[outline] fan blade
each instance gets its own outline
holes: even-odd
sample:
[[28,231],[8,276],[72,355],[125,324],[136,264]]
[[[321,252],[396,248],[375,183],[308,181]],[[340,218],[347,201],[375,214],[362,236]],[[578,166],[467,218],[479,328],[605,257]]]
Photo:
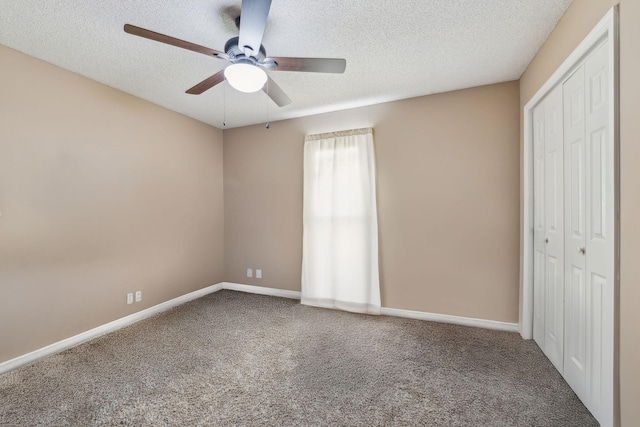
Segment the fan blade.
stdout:
[[243,53],[247,54],[246,49],[251,50],[247,56],[254,56],[258,54],[260,49],[268,15],[271,3],[271,0],[242,0],[240,19],[239,40],[238,46]]
[[263,88],[263,91],[280,107],[286,106],[292,102],[292,101],[276,83],[269,76],[267,82]]
[[220,83],[224,81],[225,77],[224,76],[224,69],[208,78],[194,86],[186,91],[186,93],[191,94],[197,95],[201,94],[207,90]]
[[303,58],[271,57],[265,59],[264,62],[271,61],[275,61],[276,65],[275,68],[270,68],[274,71],[291,71],[308,72],[331,73],[344,73],[346,66],[346,59],[316,58]]
[[124,24],[124,31],[130,34],[178,47],[189,50],[209,56],[215,57],[223,54],[222,52],[179,39],[162,34],[135,26],[128,24]]

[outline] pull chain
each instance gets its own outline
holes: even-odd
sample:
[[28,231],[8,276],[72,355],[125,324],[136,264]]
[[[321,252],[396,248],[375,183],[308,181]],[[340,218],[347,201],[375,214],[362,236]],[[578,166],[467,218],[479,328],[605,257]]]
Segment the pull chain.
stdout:
[[267,121],[265,127],[267,129],[271,128],[270,127],[269,118],[269,79],[267,79],[266,85],[267,89],[266,108]]
[[224,81],[223,92],[223,127],[226,127],[226,86],[227,88],[226,80]]

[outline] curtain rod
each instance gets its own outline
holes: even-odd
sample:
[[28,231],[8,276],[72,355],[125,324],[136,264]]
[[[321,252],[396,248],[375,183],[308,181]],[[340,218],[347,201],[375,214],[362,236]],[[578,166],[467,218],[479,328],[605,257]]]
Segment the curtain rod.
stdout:
[[373,133],[373,128],[369,127],[370,128],[363,128],[350,130],[346,130],[326,133],[311,135],[305,135],[305,141],[308,141],[322,139],[332,138],[344,136],[363,135],[361,134]]

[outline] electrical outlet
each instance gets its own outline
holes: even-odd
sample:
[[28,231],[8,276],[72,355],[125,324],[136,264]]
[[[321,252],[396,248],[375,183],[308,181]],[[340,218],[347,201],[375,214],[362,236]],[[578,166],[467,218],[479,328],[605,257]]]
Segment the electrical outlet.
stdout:
[[248,268],[246,271],[247,278],[248,277],[253,277],[253,273],[251,268]]
[[136,291],[135,296],[135,300],[136,302],[140,302],[142,299],[142,292],[140,291]]
[[134,300],[134,296],[133,293],[127,293],[127,304],[132,304]]
[[262,270],[260,269],[256,269],[256,272],[255,277],[259,279],[263,278],[262,277]]

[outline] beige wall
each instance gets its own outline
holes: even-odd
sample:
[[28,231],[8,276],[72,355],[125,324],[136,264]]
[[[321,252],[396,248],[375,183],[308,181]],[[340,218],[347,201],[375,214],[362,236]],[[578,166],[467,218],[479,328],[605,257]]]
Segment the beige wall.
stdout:
[[[224,131],[224,234],[223,223],[221,131],[0,46],[0,312],[0,362],[182,294],[223,280],[297,290],[300,283],[302,216],[302,139],[305,134],[368,126],[376,129],[382,295],[384,306],[515,322],[518,308],[518,112],[616,0],[575,0],[518,83],[508,83],[274,123],[267,132],[262,125]],[[621,425],[633,426],[640,417],[640,336],[638,332],[640,295],[640,228],[636,223],[640,215],[640,119],[640,55],[636,54],[640,32],[640,1],[622,0],[620,4],[621,64],[621,255],[619,356]],[[124,304],[125,292],[143,290],[144,302],[130,306]],[[244,273],[247,267],[264,269],[264,279],[247,279]]]
[[640,421],[640,343],[640,280],[640,227],[638,223],[640,216],[640,79],[640,56],[637,51],[640,40],[640,2],[636,0],[625,0],[621,7],[621,62],[620,130],[621,158],[621,251],[620,306],[620,389],[621,417],[623,426],[633,426]]
[[563,61],[613,5],[620,3],[620,140],[621,162],[620,166],[621,194],[621,264],[619,318],[619,357],[621,426],[637,426],[640,418],[640,335],[637,330],[640,323],[640,288],[638,281],[640,269],[640,228],[637,223],[640,216],[640,145],[640,121],[638,117],[640,110],[640,57],[638,53],[638,44],[640,40],[640,2],[636,0],[575,0],[569,8],[556,28],[521,78],[520,85],[520,99],[521,109]]
[[[304,135],[367,126],[374,126],[377,166],[382,306],[517,323],[518,314],[519,174],[518,117],[519,87],[517,82],[505,83],[273,123],[268,131],[263,125],[224,130],[225,242],[225,280],[300,291],[302,236],[302,179]],[[263,279],[246,278],[246,268],[262,268]]]
[[[223,236],[222,131],[211,127],[4,47],[0,47],[0,362],[4,361],[186,293],[223,280]],[[137,290],[143,291],[143,302],[126,306],[125,294]]]

